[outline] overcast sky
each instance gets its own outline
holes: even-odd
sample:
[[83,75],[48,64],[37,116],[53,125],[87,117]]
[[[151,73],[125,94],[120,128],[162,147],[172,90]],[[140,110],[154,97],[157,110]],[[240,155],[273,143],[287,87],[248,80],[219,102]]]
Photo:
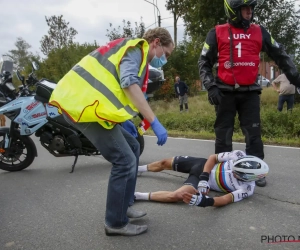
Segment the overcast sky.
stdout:
[[[108,42],[106,35],[110,22],[116,29],[119,25],[123,27],[122,20],[131,21],[133,25],[135,21],[139,23],[142,16],[146,28],[155,22],[154,6],[143,0],[0,0],[1,11],[0,22],[0,56],[12,49],[16,48],[14,44],[19,36],[33,47],[29,50],[34,53],[38,52],[41,56],[40,47],[40,40],[48,31],[48,27],[45,20],[45,16],[49,17],[53,15],[57,16],[62,15],[65,21],[69,22],[69,27],[75,28],[78,33],[75,38],[75,41],[80,43],[97,41],[100,45]],[[166,0],[147,0],[156,4],[160,12],[162,20],[160,25],[167,28],[173,36],[173,20],[172,15],[165,7]],[[178,20],[178,41],[182,40],[184,31],[183,20]],[[153,24],[150,28],[156,27]]]

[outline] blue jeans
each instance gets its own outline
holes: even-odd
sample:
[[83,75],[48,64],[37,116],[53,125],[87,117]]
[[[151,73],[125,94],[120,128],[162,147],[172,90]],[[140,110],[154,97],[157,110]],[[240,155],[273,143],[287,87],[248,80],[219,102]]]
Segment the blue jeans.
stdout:
[[75,123],[71,121],[64,115],[65,119],[84,134],[101,153],[104,158],[112,164],[112,167],[108,185],[105,222],[109,227],[116,228],[124,227],[128,222],[128,218],[126,214],[128,207],[134,203],[134,193],[136,184],[140,150],[140,146],[137,140],[133,136],[120,126],[118,125],[111,129],[105,129],[100,124],[95,122],[91,123]]
[[286,101],[287,105],[287,110],[290,111],[288,110],[292,111],[294,104],[294,94],[290,94],[292,95],[279,95],[278,104],[278,105],[277,109],[281,112],[283,110],[283,106]]

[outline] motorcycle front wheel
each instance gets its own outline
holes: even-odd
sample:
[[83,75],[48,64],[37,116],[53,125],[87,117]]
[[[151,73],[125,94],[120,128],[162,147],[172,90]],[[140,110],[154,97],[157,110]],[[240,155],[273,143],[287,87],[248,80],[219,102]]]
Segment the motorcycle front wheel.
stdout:
[[36,150],[35,145],[33,141],[30,137],[26,136],[21,136],[18,130],[15,133],[15,138],[11,142],[10,148],[4,150],[4,141],[6,133],[4,131],[0,131],[0,169],[12,172],[16,171],[20,171],[30,166],[32,163],[36,155]]

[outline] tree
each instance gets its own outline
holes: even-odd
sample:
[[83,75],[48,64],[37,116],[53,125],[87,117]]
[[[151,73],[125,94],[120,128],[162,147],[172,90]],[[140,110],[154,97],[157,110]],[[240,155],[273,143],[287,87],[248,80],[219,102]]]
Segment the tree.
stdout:
[[144,34],[146,31],[145,25],[141,17],[141,20],[139,24],[136,21],[135,24],[135,37],[138,38],[142,38]]
[[77,63],[85,56],[100,46],[95,42],[93,44],[85,43],[86,44],[73,43],[67,46],[50,51],[47,58],[41,63],[40,68],[36,73],[38,77],[46,78],[55,82],[57,82]]
[[24,38],[18,37],[16,42],[15,43],[16,49],[10,50],[7,55],[11,57],[13,60],[14,64],[23,69],[29,64],[33,56],[33,54],[28,50],[32,47],[23,39]]
[[300,24],[300,15],[296,12],[295,7],[295,1],[281,1],[275,0],[273,1],[265,1],[262,6],[256,9],[255,13],[257,17],[258,23],[262,25],[267,28],[276,41],[284,45],[287,52],[289,54],[295,55],[299,51],[300,41],[299,42],[300,32],[299,28]]
[[112,27],[113,26],[111,22],[109,25],[111,29],[112,28],[111,30],[107,29],[107,33],[106,35],[109,39],[109,41],[112,41],[121,38],[125,38],[129,37],[136,38],[142,38],[145,32],[145,25],[142,20],[142,17],[141,20],[139,24],[136,22],[135,23],[135,27],[133,28],[131,27],[131,23],[132,22],[123,20],[123,26],[122,31],[120,26],[119,25],[117,29]]
[[53,49],[60,49],[65,46],[71,45],[73,42],[74,37],[79,33],[74,29],[75,28],[69,27],[68,28],[69,22],[67,22],[63,19],[63,15],[57,16],[53,16],[49,17],[45,17],[47,24],[49,28],[48,35],[43,36],[41,42],[40,40],[41,46],[41,50],[44,55],[48,55]]
[[165,6],[173,15],[174,29],[174,43],[176,48],[177,46],[177,24],[179,17],[181,17],[184,12],[185,12],[184,10],[185,6],[186,8],[185,1],[181,0],[168,0]]
[[179,75],[182,80],[186,82],[189,87],[189,94],[193,95],[198,93],[200,85],[198,81],[199,75],[197,63],[199,56],[200,52],[202,48],[196,45],[195,41],[191,40],[192,39],[186,40],[186,39],[178,43],[177,49],[173,51],[171,56],[168,60],[168,62],[163,68],[166,81],[163,85],[155,94],[155,98],[167,100],[174,98],[174,80],[176,75]]
[[[256,7],[254,16],[255,22],[264,26],[270,33],[276,41],[282,43],[286,48],[288,54],[297,54],[297,50],[300,46],[299,36],[300,32],[299,27],[300,22],[299,15],[295,9],[295,0],[274,0],[272,1],[266,1],[260,6]],[[203,42],[208,31],[216,25],[219,24],[225,23],[227,18],[224,11],[224,2],[219,0],[182,0],[182,17],[185,23],[187,34],[200,42]]]
[[217,24],[225,23],[226,19],[224,9],[224,1],[216,0],[182,0],[182,9],[183,13],[181,14],[186,26],[186,33],[190,36],[199,39],[204,40],[208,31],[212,28]]

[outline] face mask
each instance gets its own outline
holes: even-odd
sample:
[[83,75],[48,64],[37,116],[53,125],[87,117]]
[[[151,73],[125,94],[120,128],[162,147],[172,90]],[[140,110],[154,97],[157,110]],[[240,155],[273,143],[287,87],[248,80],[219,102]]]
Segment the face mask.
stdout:
[[165,53],[163,53],[163,54],[159,59],[156,55],[156,48],[155,51],[155,55],[152,60],[151,59],[150,65],[155,68],[159,68],[166,64],[167,63],[167,59],[165,55]]

